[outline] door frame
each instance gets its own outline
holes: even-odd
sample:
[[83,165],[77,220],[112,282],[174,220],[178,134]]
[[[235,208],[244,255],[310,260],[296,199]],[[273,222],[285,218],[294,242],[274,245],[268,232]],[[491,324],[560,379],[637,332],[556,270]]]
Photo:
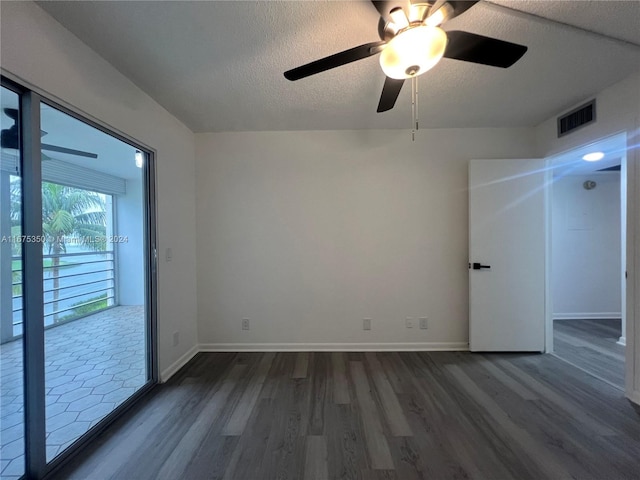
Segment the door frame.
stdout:
[[2,70],[0,74],[0,85],[20,95],[22,147],[20,151],[20,172],[22,180],[23,235],[42,236],[41,170],[40,141],[40,104],[46,104],[139,150],[146,156],[143,167],[144,239],[148,249],[145,253],[145,318],[148,331],[146,331],[148,380],[139,390],[119,405],[50,462],[46,462],[46,437],[44,327],[42,320],[44,314],[42,288],[28,288],[28,285],[43,285],[42,250],[39,243],[24,243],[23,248],[24,279],[23,296],[24,400],[25,478],[40,479],[58,470],[85,446],[96,439],[116,420],[159,383],[157,336],[157,293],[158,289],[157,242],[156,150],[44,91]]
[[551,270],[551,219],[553,175],[552,163],[553,159],[579,148],[619,135],[626,135],[626,154],[622,159],[622,167],[626,172],[626,216],[625,237],[626,283],[621,280],[622,288],[622,320],[625,324],[626,334],[625,359],[625,395],[635,403],[640,404],[640,352],[636,351],[640,348],[640,328],[637,324],[640,317],[640,258],[640,246],[636,244],[636,239],[640,240],[640,227],[638,202],[640,198],[638,189],[640,185],[640,169],[637,164],[640,159],[640,153],[629,145],[637,144],[637,135],[627,131],[619,131],[598,138],[590,142],[576,145],[559,153],[546,157],[546,179],[545,186],[546,208],[546,259],[545,290],[546,294],[545,309],[545,353],[553,353],[553,306]]

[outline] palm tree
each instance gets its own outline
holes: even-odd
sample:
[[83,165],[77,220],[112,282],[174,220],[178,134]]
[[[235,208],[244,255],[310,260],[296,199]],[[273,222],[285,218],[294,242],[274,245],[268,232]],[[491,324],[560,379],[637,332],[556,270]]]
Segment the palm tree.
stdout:
[[[42,182],[42,207],[43,233],[48,254],[52,256],[53,296],[54,294],[53,309],[55,313],[58,309],[60,255],[66,253],[66,240],[72,236],[80,239],[82,244],[95,251],[104,251],[106,247],[106,213],[104,197],[95,192],[48,182]],[[59,318],[54,313],[54,323]]]

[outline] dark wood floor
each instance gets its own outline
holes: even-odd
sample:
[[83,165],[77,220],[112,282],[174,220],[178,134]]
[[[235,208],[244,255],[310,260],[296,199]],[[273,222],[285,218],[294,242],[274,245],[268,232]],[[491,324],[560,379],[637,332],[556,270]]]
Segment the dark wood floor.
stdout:
[[200,354],[166,384],[162,384],[55,478],[98,479],[375,479],[629,479],[640,479],[640,410],[623,398],[622,392],[551,355],[481,354],[440,352],[434,353],[288,353]]
[[624,382],[625,368],[624,363],[625,348],[617,343],[621,335],[621,319],[604,319],[602,320],[558,320],[554,322],[554,351],[557,356],[577,366],[622,389],[624,388]]

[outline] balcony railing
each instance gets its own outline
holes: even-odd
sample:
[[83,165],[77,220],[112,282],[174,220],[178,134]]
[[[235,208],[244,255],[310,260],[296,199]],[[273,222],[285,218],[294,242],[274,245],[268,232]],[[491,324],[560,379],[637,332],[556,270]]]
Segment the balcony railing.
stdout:
[[[115,255],[113,251],[89,252],[54,255],[43,255],[44,326],[48,327],[83,317],[114,305],[116,293]],[[22,334],[23,311],[22,290],[22,263],[20,257],[13,257],[12,282],[13,293],[12,297],[13,327],[14,338]]]

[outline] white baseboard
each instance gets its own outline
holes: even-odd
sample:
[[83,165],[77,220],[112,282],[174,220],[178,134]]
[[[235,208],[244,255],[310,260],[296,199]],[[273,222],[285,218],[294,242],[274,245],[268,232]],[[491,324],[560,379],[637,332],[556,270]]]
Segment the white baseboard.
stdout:
[[597,313],[590,312],[586,313],[553,313],[553,320],[571,320],[594,319],[622,319],[622,312],[595,312]]
[[170,379],[173,375],[185,365],[200,351],[198,345],[195,345],[179,358],[172,364],[160,373],[160,383],[164,383]]
[[640,391],[630,391],[632,392],[626,391],[626,396],[629,400],[638,405],[640,405]]
[[626,346],[626,337],[622,336],[618,339],[617,344],[624,346]]
[[202,352],[263,352],[267,351],[274,352],[343,351],[363,352],[370,351],[468,351],[469,347],[467,342],[426,342],[422,343],[222,343],[200,344],[199,349]]

